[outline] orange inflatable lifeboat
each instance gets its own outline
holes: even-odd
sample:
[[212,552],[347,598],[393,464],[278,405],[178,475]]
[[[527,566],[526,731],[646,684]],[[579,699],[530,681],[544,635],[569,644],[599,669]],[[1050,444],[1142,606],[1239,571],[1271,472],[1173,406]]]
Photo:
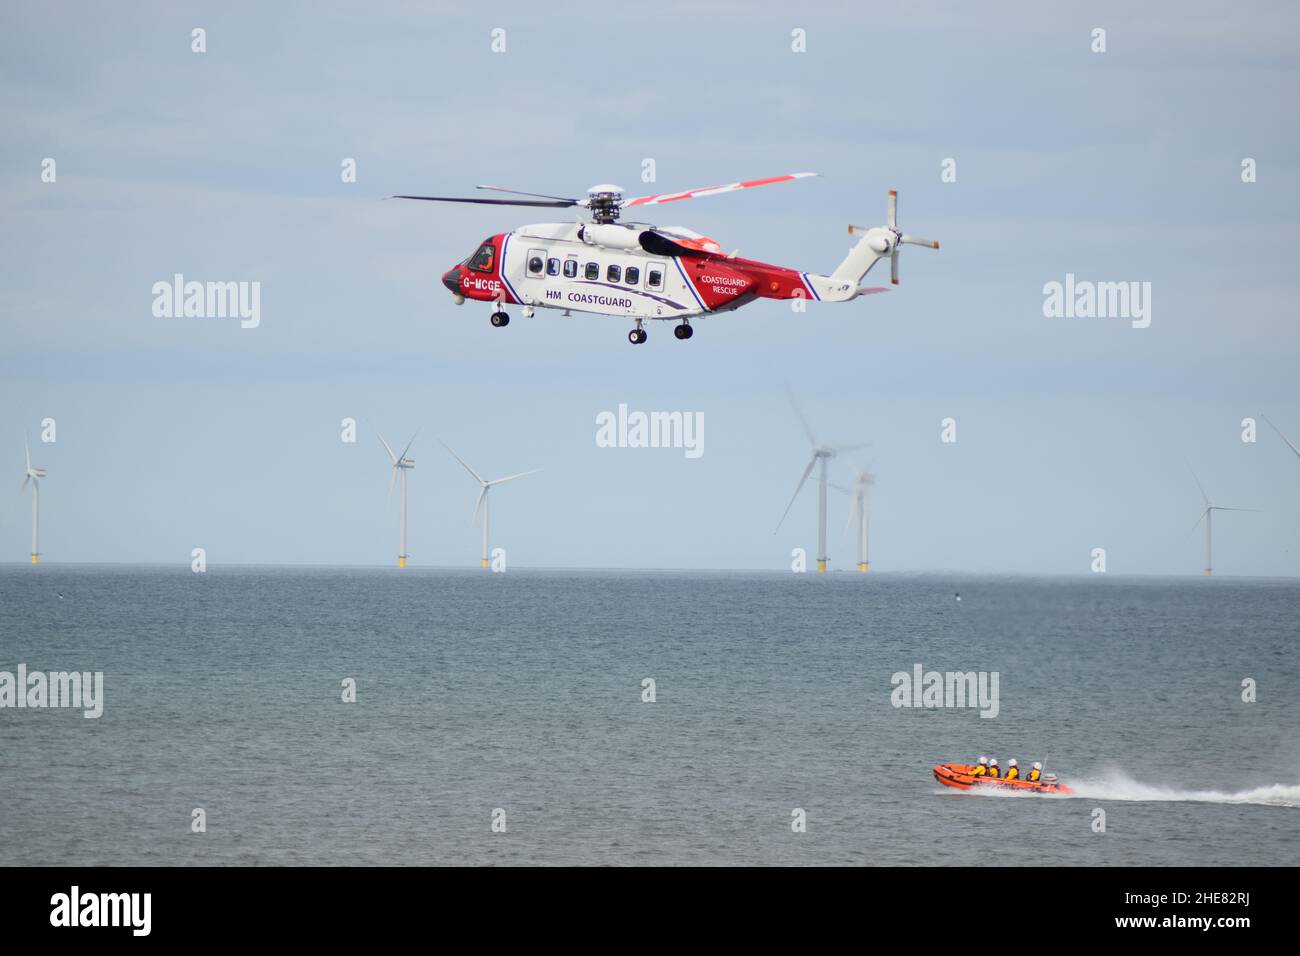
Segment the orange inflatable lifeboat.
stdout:
[[932,776],[941,784],[960,790],[966,790],[990,788],[1015,792],[1038,793],[1071,794],[1071,790],[1058,782],[1055,774],[1044,774],[1040,781],[1032,782],[1025,779],[1008,779],[974,775],[975,766],[949,763],[935,765]]

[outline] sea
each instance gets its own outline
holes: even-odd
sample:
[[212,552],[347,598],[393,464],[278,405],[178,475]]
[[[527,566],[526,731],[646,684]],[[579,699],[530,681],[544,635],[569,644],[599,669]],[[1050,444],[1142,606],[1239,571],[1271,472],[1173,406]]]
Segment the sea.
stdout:
[[[80,708],[0,707],[0,865],[761,865],[854,866],[1297,865],[1300,853],[1300,580],[735,572],[213,567],[0,566],[0,672],[103,672],[102,716],[87,718]],[[961,792],[938,785],[931,772],[938,762],[972,763],[978,755],[1043,762],[1073,793],[1057,797]],[[982,673],[994,700],[925,699],[898,690],[919,665],[922,674]]]

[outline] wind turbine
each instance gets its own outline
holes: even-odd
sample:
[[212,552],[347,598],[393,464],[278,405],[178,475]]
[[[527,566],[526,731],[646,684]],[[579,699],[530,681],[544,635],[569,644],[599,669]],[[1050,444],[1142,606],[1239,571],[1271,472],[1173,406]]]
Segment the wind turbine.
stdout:
[[827,565],[826,516],[827,467],[830,459],[834,458],[838,453],[864,447],[860,445],[846,446],[835,446],[819,444],[807,421],[791,395],[789,399],[800,421],[812,447],[812,455],[797,485],[794,493],[774,532],[778,531],[811,473],[819,466],[818,511],[818,546],[817,567],[818,574],[825,573]]
[[868,495],[869,489],[874,483],[874,475],[864,469],[859,469],[852,488],[848,489],[838,485],[832,486],[852,497],[852,505],[849,517],[846,523],[845,531],[854,523],[854,519],[858,518],[857,541],[858,560],[857,570],[865,574],[869,569],[868,543],[869,525]]
[[406,518],[407,472],[415,467],[415,461],[406,456],[415,439],[414,434],[400,456],[395,455],[381,433],[379,437],[392,463],[392,472],[388,493],[391,497],[394,482],[400,481],[399,503],[400,525],[398,568],[405,568],[408,557],[406,549]]
[[1204,576],[1212,576],[1212,515],[1214,511],[1254,512],[1258,509],[1248,509],[1228,507],[1213,505],[1206,494],[1193,470],[1192,475],[1201,493],[1205,507],[1193,530],[1203,519],[1206,524],[1206,543]]
[[446,444],[442,443],[444,447],[480,485],[480,493],[470,522],[477,518],[480,506],[483,510],[481,567],[485,569],[489,568],[489,493],[492,487],[522,477],[540,472],[543,469],[536,469],[493,480],[485,480],[480,476]]
[[1261,416],[1278,434],[1296,455],[1300,459],[1300,447],[1297,447],[1273,422],[1265,416]]
[[33,467],[26,435],[24,435],[24,444],[26,460],[25,476],[22,485],[22,490],[26,489],[28,482],[32,483],[32,521],[31,562],[34,566],[39,560],[38,534],[39,516],[39,481],[46,476],[46,469],[39,467]]

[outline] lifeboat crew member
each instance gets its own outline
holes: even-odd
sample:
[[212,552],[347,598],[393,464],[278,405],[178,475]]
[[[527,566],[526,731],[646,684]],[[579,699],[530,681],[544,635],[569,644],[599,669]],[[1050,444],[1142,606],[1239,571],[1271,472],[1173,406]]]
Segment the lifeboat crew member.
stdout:
[[1027,778],[1031,782],[1040,782],[1042,766],[1041,762],[1034,762]]
[[997,758],[991,758],[988,765],[987,777],[998,778],[1000,775]]
[[1008,769],[1006,774],[1005,779],[1010,780],[1014,780],[1019,778],[1019,771],[1016,759],[1012,757],[1009,761]]
[[980,756],[977,764],[974,768],[971,773],[972,776],[982,776],[986,775],[988,768],[988,761],[986,757]]

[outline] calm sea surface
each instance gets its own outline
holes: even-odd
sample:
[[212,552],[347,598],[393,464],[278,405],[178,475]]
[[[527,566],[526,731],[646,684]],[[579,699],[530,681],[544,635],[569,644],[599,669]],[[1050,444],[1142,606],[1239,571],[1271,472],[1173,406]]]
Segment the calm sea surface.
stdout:
[[[762,574],[335,569],[47,567],[0,567],[0,669],[103,671],[104,716],[90,721],[77,710],[0,709],[0,864],[1008,864],[1300,864],[1300,581]],[[982,754],[1047,762],[1079,795],[1073,798],[983,796],[944,790],[930,777],[933,764]],[[976,709],[892,707],[891,674],[924,670],[998,672],[998,716],[989,720]],[[192,809],[206,810],[207,833],[191,834]],[[1243,679],[1257,681],[1257,702],[1242,702]],[[806,811],[807,832],[791,832],[793,809]],[[342,702],[344,679],[356,681],[357,703]],[[506,833],[491,832],[494,809],[505,810]],[[643,679],[653,678],[656,702],[642,703]],[[1094,809],[1105,810],[1105,833],[1093,832]]]

